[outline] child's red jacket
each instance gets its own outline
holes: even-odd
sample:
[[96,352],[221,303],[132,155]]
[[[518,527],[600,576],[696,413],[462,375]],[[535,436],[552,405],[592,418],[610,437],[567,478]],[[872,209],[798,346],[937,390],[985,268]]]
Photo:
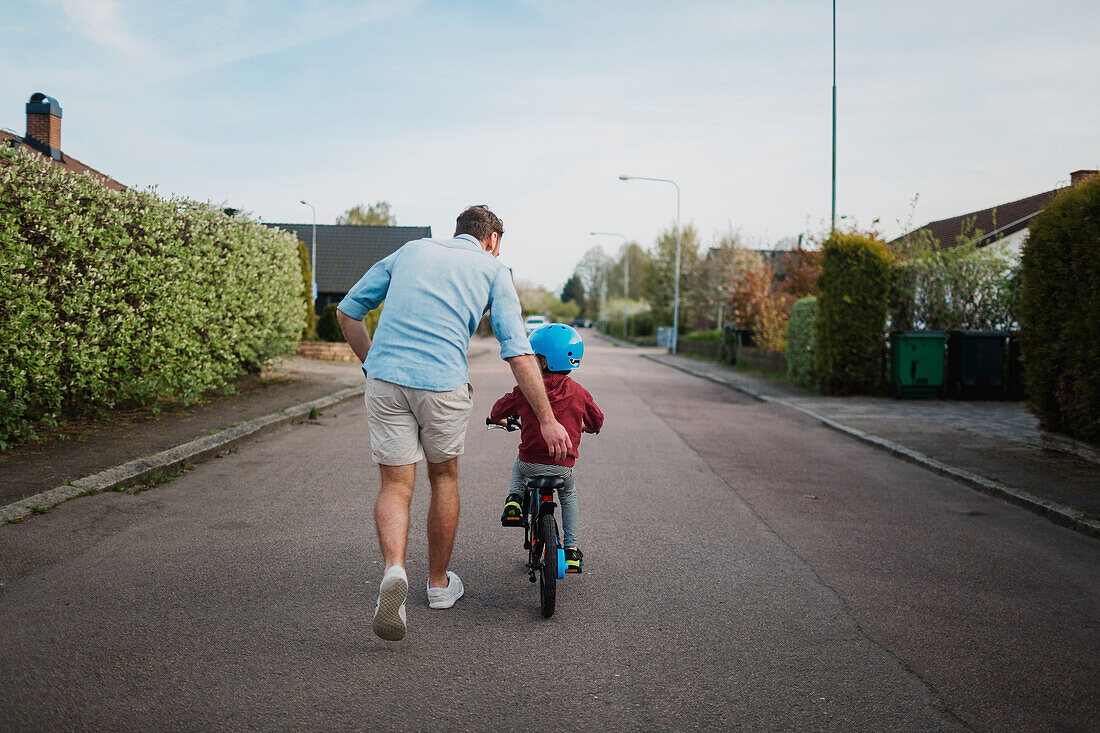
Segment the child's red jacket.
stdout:
[[543,372],[544,385],[555,417],[568,433],[572,446],[567,456],[562,459],[552,459],[542,435],[539,422],[526,399],[518,387],[497,401],[493,407],[490,416],[493,421],[502,420],[517,413],[521,420],[521,442],[519,448],[519,460],[526,462],[566,466],[572,467],[579,454],[581,431],[593,433],[600,431],[605,418],[588,391],[564,373]]

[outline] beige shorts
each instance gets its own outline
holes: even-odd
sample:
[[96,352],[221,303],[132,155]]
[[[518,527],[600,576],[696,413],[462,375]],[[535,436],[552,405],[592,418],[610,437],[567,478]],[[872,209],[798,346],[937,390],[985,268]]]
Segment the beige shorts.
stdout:
[[464,439],[472,408],[472,385],[466,384],[454,390],[441,392],[410,388],[369,377],[365,395],[373,459],[378,464],[394,466],[413,464],[423,458],[432,463],[442,463],[464,453]]

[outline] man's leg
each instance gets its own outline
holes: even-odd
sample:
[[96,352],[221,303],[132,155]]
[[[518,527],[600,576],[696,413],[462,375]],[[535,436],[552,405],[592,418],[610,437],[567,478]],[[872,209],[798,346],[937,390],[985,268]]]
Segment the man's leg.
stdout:
[[428,550],[429,558],[429,587],[445,588],[448,584],[447,570],[451,554],[459,516],[458,467],[458,457],[439,463],[427,462],[428,474],[432,492],[427,521]]
[[382,487],[376,501],[375,515],[380,547],[384,560],[386,569],[394,565],[404,566],[408,532],[410,506],[415,478],[415,464],[392,466],[379,464]]

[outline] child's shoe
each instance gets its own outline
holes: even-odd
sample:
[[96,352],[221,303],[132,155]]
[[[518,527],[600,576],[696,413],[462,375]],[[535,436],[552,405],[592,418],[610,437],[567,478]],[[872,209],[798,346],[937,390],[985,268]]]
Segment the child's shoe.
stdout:
[[583,554],[579,549],[573,548],[568,548],[564,550],[566,565],[566,573],[581,573],[583,564]]
[[510,493],[507,498],[501,518],[501,524],[506,527],[511,526],[523,526],[521,502],[523,498],[518,495]]

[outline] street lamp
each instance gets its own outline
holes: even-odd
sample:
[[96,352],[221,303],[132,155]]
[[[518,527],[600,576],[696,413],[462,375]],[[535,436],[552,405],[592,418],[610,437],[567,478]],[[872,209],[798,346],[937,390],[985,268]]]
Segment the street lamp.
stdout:
[[836,157],[837,153],[836,142],[837,102],[836,69],[836,0],[833,0],[832,14],[833,68],[832,103],[832,168],[831,191],[831,234],[835,234],[836,226]]
[[624,304],[623,339],[627,340],[627,329],[628,309],[626,301],[629,297],[628,293],[629,289],[629,251],[626,246],[628,241],[626,235],[620,233],[608,232],[590,232],[590,236],[613,236],[622,238],[624,246]]
[[675,181],[668,179],[621,175],[618,178],[623,181],[636,180],[663,182],[671,184],[676,188],[677,200],[677,222],[676,226],[677,234],[674,283],[674,304],[672,337],[670,343],[670,352],[676,355],[678,339],[678,313],[679,305],[681,242],[680,209],[680,188]]
[[316,210],[311,204],[304,200],[299,202],[311,208],[313,216],[312,229],[311,264],[311,290],[315,308],[318,296],[318,290],[316,278]]

